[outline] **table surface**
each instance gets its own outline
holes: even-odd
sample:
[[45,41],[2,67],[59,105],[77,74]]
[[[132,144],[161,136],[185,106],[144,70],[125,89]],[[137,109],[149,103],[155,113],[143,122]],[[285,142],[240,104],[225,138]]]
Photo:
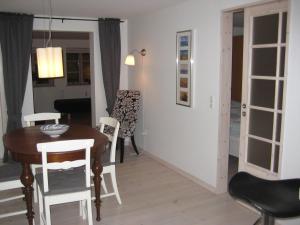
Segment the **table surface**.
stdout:
[[[26,162],[32,164],[41,164],[41,153],[37,151],[36,144],[39,143],[57,141],[77,139],[94,139],[95,141],[93,148],[91,150],[91,154],[94,158],[96,150],[100,146],[105,145],[108,141],[107,137],[95,129],[91,127],[84,125],[71,125],[68,131],[56,138],[53,138],[45,134],[40,131],[40,126],[36,126],[17,129],[9,133],[4,136],[4,141],[5,145],[9,150],[14,160],[20,162]],[[48,162],[57,161],[61,161],[78,159],[83,157],[83,151],[76,152],[64,153],[64,157],[61,157],[61,153],[57,153],[49,154]],[[104,150],[102,147],[101,149],[103,152]]]

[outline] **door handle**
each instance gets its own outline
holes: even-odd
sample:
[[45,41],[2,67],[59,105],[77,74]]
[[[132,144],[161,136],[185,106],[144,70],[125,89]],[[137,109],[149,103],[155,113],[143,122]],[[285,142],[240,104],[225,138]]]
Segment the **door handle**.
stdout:
[[242,108],[245,109],[246,108],[246,104],[242,104]]

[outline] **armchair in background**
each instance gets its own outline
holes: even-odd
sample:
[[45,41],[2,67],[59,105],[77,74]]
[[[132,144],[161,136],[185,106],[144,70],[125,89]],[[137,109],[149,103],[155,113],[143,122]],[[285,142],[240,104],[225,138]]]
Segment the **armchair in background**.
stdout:
[[136,90],[119,90],[117,93],[117,97],[114,105],[111,117],[116,118],[120,123],[120,127],[118,135],[119,142],[121,151],[120,158],[121,164],[124,160],[124,141],[126,137],[130,137],[134,149],[137,155],[139,155],[139,152],[135,143],[134,137],[134,133],[136,125],[138,115],[138,111],[140,106],[140,97],[141,99],[140,91]]

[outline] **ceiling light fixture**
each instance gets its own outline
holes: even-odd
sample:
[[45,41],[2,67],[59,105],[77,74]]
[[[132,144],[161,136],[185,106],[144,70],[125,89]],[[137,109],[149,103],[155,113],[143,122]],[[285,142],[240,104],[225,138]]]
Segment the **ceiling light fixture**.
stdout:
[[52,47],[51,33],[52,19],[52,4],[51,0],[49,0],[50,9],[49,24],[49,36],[44,48],[37,48],[36,50],[37,54],[38,72],[38,77],[41,78],[54,78],[63,77],[63,67],[62,48],[60,47]]
[[134,52],[138,52],[141,56],[145,56],[146,54],[146,49],[141,49],[143,50],[139,51],[137,49],[133,49],[135,50],[132,50],[130,54],[128,54],[125,60],[125,64],[130,66],[134,66],[135,64],[135,58],[133,54]]

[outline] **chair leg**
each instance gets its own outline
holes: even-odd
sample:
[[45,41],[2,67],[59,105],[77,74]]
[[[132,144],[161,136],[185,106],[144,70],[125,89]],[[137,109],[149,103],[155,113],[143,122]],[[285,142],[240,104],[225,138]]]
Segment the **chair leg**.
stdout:
[[79,214],[82,218],[83,214],[83,210],[82,201],[79,201]]
[[123,163],[124,159],[124,138],[120,138],[120,163]]
[[259,225],[261,223],[262,217],[259,217],[255,222],[253,225]]
[[38,198],[39,212],[40,224],[42,225],[42,224],[44,225],[43,216],[44,211],[43,208],[43,200],[39,187],[38,188]]
[[8,161],[9,155],[8,150],[6,147],[4,150],[3,161],[4,163]]
[[115,169],[114,167],[113,171],[110,172],[111,176],[113,190],[116,196],[118,202],[121,206],[122,202],[119,194],[116,178],[116,174]]
[[135,143],[134,136],[135,135],[131,136],[131,141],[135,151],[138,156],[139,154],[136,144]]
[[92,211],[91,204],[91,194],[89,194],[89,198],[88,198],[86,203],[87,205],[86,204],[87,208],[88,223],[88,225],[93,225]]
[[[33,195],[34,201],[34,203],[37,203],[38,202],[37,191],[37,184],[35,179],[34,178],[33,187],[33,193],[34,197]],[[32,165],[32,168],[31,166],[33,177],[35,177],[36,173],[36,169],[38,169],[34,166],[36,165]]]
[[274,217],[264,214],[262,216],[263,221],[263,225],[274,225],[275,223]]
[[103,174],[101,174],[101,180],[102,178],[101,183],[101,185],[103,189],[105,194],[109,193],[108,192],[104,178]]
[[84,219],[82,220],[85,220],[87,216],[86,207],[86,200],[81,200],[80,202],[79,200],[79,205],[80,207],[79,208],[80,212],[80,216]]
[[118,137],[117,139],[116,148],[118,151],[120,148],[120,142],[121,138]]
[[45,209],[44,207],[46,220],[46,225],[51,225],[51,219],[50,210],[50,206],[48,202],[48,200],[47,202],[45,198]]

